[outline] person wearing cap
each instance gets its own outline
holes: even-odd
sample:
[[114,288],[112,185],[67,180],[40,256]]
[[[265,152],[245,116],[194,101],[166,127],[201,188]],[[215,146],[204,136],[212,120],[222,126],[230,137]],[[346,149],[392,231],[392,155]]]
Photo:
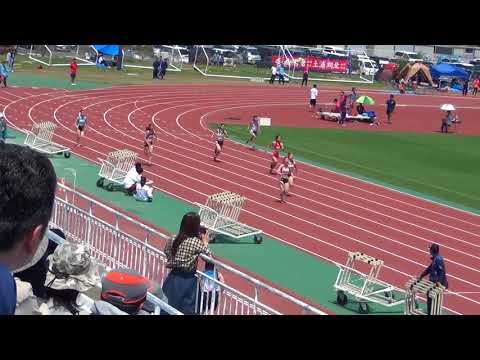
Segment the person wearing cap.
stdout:
[[63,315],[90,314],[92,310],[81,295],[91,289],[96,287],[100,282],[100,267],[96,260],[91,256],[85,244],[71,242],[65,242],[56,248],[53,254],[48,257],[49,264],[47,276],[45,281],[46,291],[49,298],[47,302],[39,306],[39,313],[46,315]]
[[211,255],[207,245],[209,241],[208,236],[200,236],[200,217],[197,213],[189,212],[183,216],[178,234],[168,240],[164,251],[167,258],[167,267],[170,271],[163,285],[162,289],[168,299],[168,304],[185,314],[195,314],[197,281],[196,274],[198,258],[201,254]]
[[141,182],[141,174],[143,173],[143,169],[141,165],[141,163],[137,162],[128,172],[125,177],[123,182],[125,191],[127,195],[132,195],[135,193],[137,184]]
[[0,142],[4,142],[6,141],[6,137],[7,125],[5,117],[3,112],[0,112]]
[[147,185],[147,181],[146,177],[142,176],[140,181],[141,182],[136,184],[136,191],[134,195],[135,200],[142,202],[152,202],[153,200],[153,189],[151,186]]
[[149,280],[136,271],[129,269],[116,269],[107,273],[102,279],[101,300],[94,301],[93,315],[149,315],[154,312],[154,305],[147,302],[147,292],[152,293],[160,299],[166,302],[169,302],[161,290],[159,285]]
[[[439,244],[432,244],[429,249],[431,257],[431,263],[422,273],[419,277],[419,281],[428,275],[429,277],[429,281],[434,282],[432,283],[440,284],[446,288],[448,288],[448,282],[446,274],[446,270],[443,258],[439,254]],[[431,303],[432,301],[430,297],[427,297],[427,311],[429,315],[431,312]]]

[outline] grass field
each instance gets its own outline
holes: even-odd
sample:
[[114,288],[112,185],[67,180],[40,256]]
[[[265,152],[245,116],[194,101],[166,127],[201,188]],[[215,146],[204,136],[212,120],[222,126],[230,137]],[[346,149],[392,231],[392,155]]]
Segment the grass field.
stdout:
[[[480,188],[478,179],[480,178],[480,152],[480,137],[468,136],[442,136],[438,134],[425,134],[349,131],[348,130],[274,127],[264,127],[258,141],[258,145],[267,146],[276,134],[280,134],[287,148],[298,158],[374,180],[471,209],[480,211]],[[231,135],[242,140],[247,138],[246,126],[230,125],[228,129]]]
[[[132,68],[126,68],[120,72],[115,69],[100,70],[93,66],[86,66],[80,65],[78,73],[78,82],[80,85],[82,81],[101,83],[102,86],[138,84],[152,84],[152,70],[148,69]],[[29,75],[40,78],[45,77],[51,79],[68,80],[68,67],[51,67],[43,66],[43,69],[38,69],[39,63],[33,61],[26,56],[22,55],[17,55],[15,63],[15,72],[10,75],[9,80],[13,86],[15,82],[16,75],[24,76]],[[163,83],[225,83],[248,84],[248,81],[240,79],[226,79],[211,77],[207,78],[194,70],[191,64],[184,64],[182,72],[167,72],[167,75]],[[241,65],[234,67],[226,66],[221,68],[219,67],[209,66],[208,73],[214,74],[257,77],[270,77],[270,70],[252,65]],[[391,90],[390,84],[378,83],[371,84],[361,84],[361,87],[367,89],[384,89]],[[351,87],[351,83],[337,82],[323,82],[329,86],[342,86]],[[68,63],[70,59],[64,58],[55,58],[52,63]],[[137,65],[145,65],[145,62],[129,59],[127,63]],[[332,74],[323,74],[322,76],[333,79],[338,78],[338,75]],[[294,80],[292,84],[300,84],[301,81]],[[41,60],[48,62],[46,57]],[[29,86],[23,83],[17,85]],[[358,79],[358,75],[351,78]],[[205,67],[199,67],[203,70]],[[3,55],[0,60],[3,60]]]

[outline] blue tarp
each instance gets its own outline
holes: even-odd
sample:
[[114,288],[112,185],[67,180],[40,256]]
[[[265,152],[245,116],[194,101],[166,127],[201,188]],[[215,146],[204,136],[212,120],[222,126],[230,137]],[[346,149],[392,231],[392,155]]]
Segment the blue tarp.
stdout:
[[444,76],[449,77],[453,77],[458,78],[464,80],[468,80],[470,76],[469,72],[460,68],[444,63],[442,64],[434,65],[430,67],[430,71],[433,79],[437,80],[440,77]]
[[119,54],[119,45],[92,45],[99,53],[103,53],[105,55],[111,56],[115,56]]

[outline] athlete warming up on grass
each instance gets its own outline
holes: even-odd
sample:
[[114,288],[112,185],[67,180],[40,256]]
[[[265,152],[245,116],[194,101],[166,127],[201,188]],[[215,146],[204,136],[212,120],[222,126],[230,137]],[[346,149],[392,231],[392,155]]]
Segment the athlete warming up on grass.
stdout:
[[250,138],[246,141],[247,145],[250,141],[252,144],[252,150],[255,150],[256,140],[259,129],[260,128],[259,119],[257,115],[254,115],[252,119],[251,123],[249,127]]
[[295,162],[293,154],[290,152],[289,152],[286,158],[288,159],[288,166],[290,170],[289,179],[288,177],[289,182],[289,186],[292,187],[294,184],[294,175],[297,175],[298,173],[298,169]]
[[280,151],[284,149],[284,145],[281,141],[280,135],[276,135],[275,140],[271,143],[272,153],[271,165],[270,174],[275,174],[274,170],[275,170],[279,161],[280,155]]
[[77,146],[81,146],[80,141],[81,139],[84,135],[85,128],[87,121],[87,117],[84,115],[83,110],[83,109],[81,109],[77,118],[76,124],[77,128]]
[[216,130],[214,133],[214,136],[216,139],[214,155],[214,161],[218,161],[217,158],[220,154],[223,149],[223,146],[225,137],[228,137],[228,134],[224,124],[222,123]]
[[144,149],[145,157],[146,155],[148,161],[148,165],[151,166],[151,159],[153,152],[153,143],[156,136],[152,124],[149,124],[146,128],[144,142]]
[[283,162],[279,167],[277,170],[277,174],[280,175],[280,201],[281,203],[285,203],[284,197],[286,196],[290,196],[289,191],[289,178],[290,174],[289,161],[288,157],[285,157]]

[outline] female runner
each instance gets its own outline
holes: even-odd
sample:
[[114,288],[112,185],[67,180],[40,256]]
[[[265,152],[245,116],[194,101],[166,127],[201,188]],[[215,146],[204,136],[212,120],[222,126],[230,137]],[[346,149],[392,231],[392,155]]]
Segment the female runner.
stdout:
[[150,123],[146,128],[145,134],[144,145],[144,152],[148,160],[148,165],[151,165],[151,159],[153,152],[153,142],[155,137],[156,137],[155,133],[153,129],[153,125]]
[[259,120],[257,115],[254,115],[250,125],[249,128],[250,138],[246,143],[252,142],[253,144],[251,149],[255,151],[255,147],[257,135],[260,126],[259,124]]
[[273,149],[272,156],[272,160],[271,165],[270,174],[275,174],[274,170],[277,166],[279,160],[280,154],[280,150],[284,150],[284,146],[281,140],[280,135],[276,135],[275,139],[271,144],[271,148]]
[[214,133],[213,136],[217,137],[216,138],[215,149],[214,154],[214,161],[218,161],[217,158],[220,154],[223,149],[224,139],[224,138],[229,136],[225,128],[224,122],[220,124],[220,125]]
[[298,172],[298,168],[296,166],[296,162],[295,162],[293,154],[290,152],[289,152],[286,158],[288,159],[288,166],[290,170],[290,174],[288,179],[289,181],[289,185],[291,188],[294,184],[294,173],[296,176]]
[[290,196],[289,191],[289,179],[290,173],[289,162],[288,157],[285,157],[283,162],[279,167],[277,170],[277,174],[280,175],[280,201],[281,203],[285,203],[284,196]]

